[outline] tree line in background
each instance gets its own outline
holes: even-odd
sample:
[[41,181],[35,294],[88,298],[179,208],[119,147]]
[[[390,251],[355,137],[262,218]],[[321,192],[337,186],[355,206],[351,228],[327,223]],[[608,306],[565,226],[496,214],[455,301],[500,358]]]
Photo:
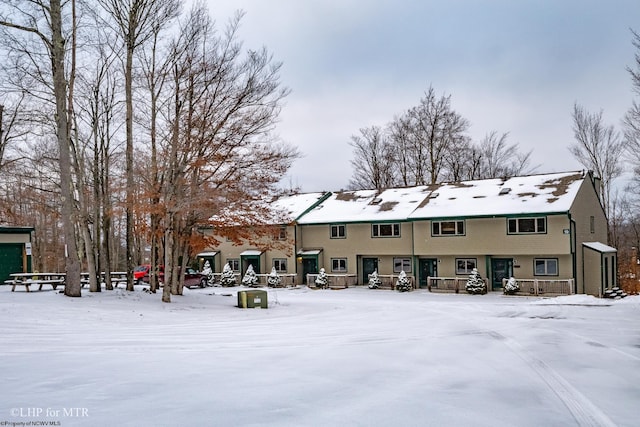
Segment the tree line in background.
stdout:
[[433,184],[445,181],[450,182],[527,174],[536,168],[530,164],[531,152],[521,153],[517,144],[508,144],[508,133],[491,132],[476,144],[468,135],[469,122],[452,108],[450,95],[438,96],[431,86],[425,93],[419,104],[396,117],[384,127],[374,125],[360,129],[359,134],[351,137],[351,145],[354,152],[352,176],[349,186],[354,189],[382,189],[397,186],[413,186]]
[[[81,296],[81,270],[90,271],[90,291],[100,291],[100,272],[105,272],[106,289],[111,289],[110,271],[125,269],[128,273],[127,289],[133,290],[133,267],[149,258],[152,265],[165,264],[164,302],[182,291],[182,274],[191,254],[210,244],[197,230],[202,223],[217,226],[233,240],[251,236],[239,235],[240,225],[267,223],[268,214],[264,201],[278,193],[277,183],[299,155],[296,149],[277,140],[273,130],[288,89],[280,84],[280,65],[266,49],[244,50],[237,34],[242,15],[237,13],[223,29],[216,26],[201,2],[185,13],[182,0],[49,0],[6,0],[0,8],[0,74],[0,214],[6,224],[35,226],[33,268],[40,271],[67,271],[65,295]],[[151,291],[157,291],[157,275],[150,275]],[[272,231],[266,227],[254,229],[255,237]]]

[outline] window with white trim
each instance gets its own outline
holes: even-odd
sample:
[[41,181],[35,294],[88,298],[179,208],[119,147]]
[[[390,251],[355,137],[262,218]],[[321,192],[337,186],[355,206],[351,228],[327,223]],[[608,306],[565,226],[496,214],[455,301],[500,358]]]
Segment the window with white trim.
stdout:
[[456,274],[466,275],[471,273],[474,268],[477,268],[477,258],[458,258],[455,260],[456,264]]
[[346,237],[346,226],[343,224],[335,224],[330,226],[330,238],[335,239],[347,238]]
[[341,273],[346,273],[347,271],[347,259],[345,258],[332,258],[331,261],[331,266],[332,266],[331,270],[332,272]]
[[442,236],[461,235],[465,235],[465,228],[463,219],[456,221],[432,221],[432,236]]
[[228,259],[227,262],[233,271],[240,271],[240,259]]
[[381,224],[372,224],[372,237],[400,237],[400,223],[383,223]]
[[277,238],[277,240],[281,240],[282,241],[287,239],[287,227],[285,226],[281,226],[278,233]]
[[546,217],[533,217],[529,218],[508,218],[508,234],[527,234],[546,233]]
[[558,276],[558,259],[554,258],[538,258],[534,260],[534,276]]
[[411,258],[408,258],[394,257],[393,261],[394,265],[394,273],[401,273],[399,272],[403,271],[406,273],[411,273],[412,271],[412,267]]
[[273,259],[273,267],[275,268],[276,272],[283,273],[287,271],[287,259],[285,258],[282,259],[278,258],[277,259]]

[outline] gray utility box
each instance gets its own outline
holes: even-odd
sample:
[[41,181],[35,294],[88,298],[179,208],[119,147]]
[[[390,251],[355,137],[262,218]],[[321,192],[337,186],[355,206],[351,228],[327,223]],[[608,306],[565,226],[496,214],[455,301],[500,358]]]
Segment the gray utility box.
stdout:
[[238,291],[237,297],[238,299],[238,308],[268,308],[267,291],[263,290],[244,290],[242,291]]

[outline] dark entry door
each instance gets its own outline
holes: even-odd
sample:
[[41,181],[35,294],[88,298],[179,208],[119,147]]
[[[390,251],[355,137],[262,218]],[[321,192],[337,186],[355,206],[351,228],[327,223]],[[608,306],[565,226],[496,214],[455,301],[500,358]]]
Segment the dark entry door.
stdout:
[[362,271],[363,275],[361,284],[367,284],[369,275],[373,273],[374,271],[378,270],[378,258],[366,257],[367,258],[362,257]]
[[420,258],[419,261],[419,287],[427,287],[427,277],[437,277],[437,259],[424,259]]
[[0,282],[3,282],[9,278],[11,273],[16,273],[23,272],[23,250],[24,244],[20,243],[16,244],[12,243],[0,244]]
[[307,285],[307,274],[318,274],[318,261],[316,257],[312,257],[310,258],[303,258],[302,261],[303,283]]
[[244,275],[250,264],[253,266],[253,269],[256,274],[261,274],[260,257],[258,256],[242,256],[242,264],[243,262],[242,269]]
[[492,274],[492,290],[498,290],[502,289],[502,279],[509,279],[513,274],[513,260],[504,258],[494,258],[491,260]]

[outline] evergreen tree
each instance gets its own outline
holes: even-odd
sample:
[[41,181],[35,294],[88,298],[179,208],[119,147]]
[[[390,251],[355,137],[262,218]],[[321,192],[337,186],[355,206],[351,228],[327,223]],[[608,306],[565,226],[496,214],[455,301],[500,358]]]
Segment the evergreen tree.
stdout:
[[270,274],[267,278],[267,283],[269,287],[278,287],[281,283],[281,279],[279,275],[277,273],[275,267],[273,267]]
[[396,283],[396,289],[400,292],[405,292],[410,291],[412,290],[412,286],[410,280],[406,275],[405,271],[403,269],[400,274]]
[[245,286],[251,286],[249,287],[257,286],[258,284],[258,278],[251,264],[249,264],[249,265],[242,280],[242,284]]
[[236,282],[236,278],[234,273],[229,264],[227,263],[224,267],[221,276],[220,282],[222,286],[235,286]]
[[378,289],[381,283],[381,279],[379,278],[377,270],[375,270],[369,277],[368,287],[371,289]]
[[482,294],[487,293],[486,286],[477,269],[475,267],[471,273],[465,287],[468,293],[473,294]]
[[321,268],[319,274],[315,280],[315,284],[319,287],[322,288],[326,288],[328,285],[328,276],[326,273],[324,268]]
[[208,285],[211,286],[213,285],[214,281],[213,271],[208,260],[204,262],[204,265],[202,270],[202,274],[206,276]]
[[518,283],[514,277],[510,277],[506,284],[505,285],[503,290],[504,294],[512,295],[513,294],[514,294],[521,289],[520,288]]

